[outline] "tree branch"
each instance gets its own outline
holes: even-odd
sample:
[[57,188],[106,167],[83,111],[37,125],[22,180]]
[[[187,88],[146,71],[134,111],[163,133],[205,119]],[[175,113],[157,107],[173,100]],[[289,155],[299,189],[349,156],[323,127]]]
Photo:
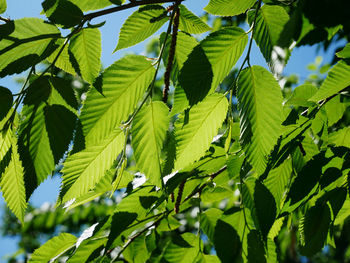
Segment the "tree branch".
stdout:
[[155,4],[160,4],[172,2],[175,2],[175,0],[142,0],[140,1],[131,2],[129,3],[124,5],[118,6],[111,8],[95,12],[94,12],[84,15],[84,20],[90,20],[95,18],[98,17],[113,13],[132,8],[137,6]]

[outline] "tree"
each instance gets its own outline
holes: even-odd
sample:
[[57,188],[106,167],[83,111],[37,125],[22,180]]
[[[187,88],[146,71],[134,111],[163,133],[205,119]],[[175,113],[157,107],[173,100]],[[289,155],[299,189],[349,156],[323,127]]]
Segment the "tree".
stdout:
[[[349,44],[337,53],[332,67],[319,67],[319,62],[309,68],[319,71],[302,85],[283,75],[281,69],[292,55],[294,46],[314,45],[328,49],[330,42],[349,39],[349,1],[279,0],[210,0],[205,8],[209,22],[214,20],[213,27],[187,9],[185,0],[135,0],[125,3],[121,0],[46,0],[41,4],[47,19],[27,18],[12,20],[1,17],[0,34],[0,77],[29,70],[21,91],[15,94],[1,86],[0,187],[11,213],[6,214],[6,234],[21,232],[23,252],[30,262],[65,261],[74,262],[298,262],[302,258],[317,262],[328,259],[348,261],[349,240],[344,238],[349,228],[349,206],[350,138],[349,87],[350,83]],[[104,24],[92,24],[95,18],[135,7],[139,7],[123,24],[115,51],[135,45],[151,36],[167,23],[167,28],[150,49],[157,59],[138,55],[125,56],[101,72],[101,35],[99,30]],[[49,176],[55,174],[63,179],[56,207],[43,211],[33,210],[28,204],[31,194]],[[257,44],[270,69],[251,64],[250,58],[253,41]],[[54,236],[38,248],[37,236],[41,233]],[[78,89],[72,85],[72,79],[80,79],[84,88]],[[193,35],[207,32],[206,36],[198,41]],[[246,20],[251,27],[246,33],[242,28]],[[0,6],[2,14],[6,9],[6,2],[2,0]],[[62,29],[70,29],[70,33],[64,37]],[[244,62],[235,65],[242,56]]]

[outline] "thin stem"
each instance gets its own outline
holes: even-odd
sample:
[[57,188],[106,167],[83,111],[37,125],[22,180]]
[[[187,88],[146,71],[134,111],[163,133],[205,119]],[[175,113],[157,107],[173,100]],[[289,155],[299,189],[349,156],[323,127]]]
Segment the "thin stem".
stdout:
[[158,219],[153,223],[149,226],[144,228],[144,229],[137,233],[128,240],[119,252],[116,257],[115,257],[110,261],[113,262],[114,262],[119,259],[119,258],[128,246],[137,238],[149,230],[150,228],[155,227],[159,224],[159,222],[165,218],[171,211],[167,211],[162,217]]
[[143,5],[160,4],[172,2],[175,2],[175,0],[141,0],[139,1],[134,1],[124,5],[118,6],[111,8],[95,12],[94,12],[84,15],[84,20],[86,21],[94,19],[94,18],[102,16],[113,13],[128,9],[139,6]]

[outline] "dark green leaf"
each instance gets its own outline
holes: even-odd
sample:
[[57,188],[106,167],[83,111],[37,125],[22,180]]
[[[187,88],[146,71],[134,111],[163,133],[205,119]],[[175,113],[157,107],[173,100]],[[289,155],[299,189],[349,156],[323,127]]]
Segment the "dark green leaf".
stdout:
[[4,87],[0,86],[0,121],[3,120],[11,108],[12,107],[13,99],[12,92],[8,89]]

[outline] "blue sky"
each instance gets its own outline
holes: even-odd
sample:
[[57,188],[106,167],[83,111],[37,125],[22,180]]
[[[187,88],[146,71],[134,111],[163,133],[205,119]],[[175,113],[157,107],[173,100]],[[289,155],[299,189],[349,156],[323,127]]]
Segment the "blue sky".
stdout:
[[[118,34],[123,21],[136,9],[132,9],[105,16],[94,20],[93,23],[98,23],[103,21],[107,21],[105,25],[101,28],[102,38],[102,61],[104,68],[110,65],[115,61],[122,57],[126,53],[142,53],[147,42],[147,40],[131,48],[113,54],[118,38]],[[324,57],[324,62],[329,62],[332,57],[335,47],[331,47],[327,53],[321,52],[317,53],[315,47],[303,47],[295,49],[284,72],[288,74],[294,73],[304,78],[309,74],[306,68],[307,64],[313,62],[316,55],[320,55]],[[13,19],[17,19],[25,17],[44,17],[40,16],[42,0],[7,0],[8,10],[3,16]],[[36,206],[40,206],[45,202],[54,202],[58,196],[59,184],[59,180],[56,176],[55,178],[46,180],[34,193],[31,199],[32,204]],[[17,240],[9,238],[0,237],[0,262],[3,262],[5,255],[15,253]],[[203,14],[203,8],[210,0],[186,0],[184,3],[190,10],[198,15]],[[14,93],[18,91],[20,87],[15,81],[16,76],[10,76],[0,80],[0,86],[4,86],[12,90]],[[252,50],[251,65],[258,65],[267,66],[257,47],[254,45]],[[0,204],[1,208],[5,205],[2,197],[0,195]],[[0,216],[3,214],[0,210]],[[164,28],[157,33],[159,34]]]

